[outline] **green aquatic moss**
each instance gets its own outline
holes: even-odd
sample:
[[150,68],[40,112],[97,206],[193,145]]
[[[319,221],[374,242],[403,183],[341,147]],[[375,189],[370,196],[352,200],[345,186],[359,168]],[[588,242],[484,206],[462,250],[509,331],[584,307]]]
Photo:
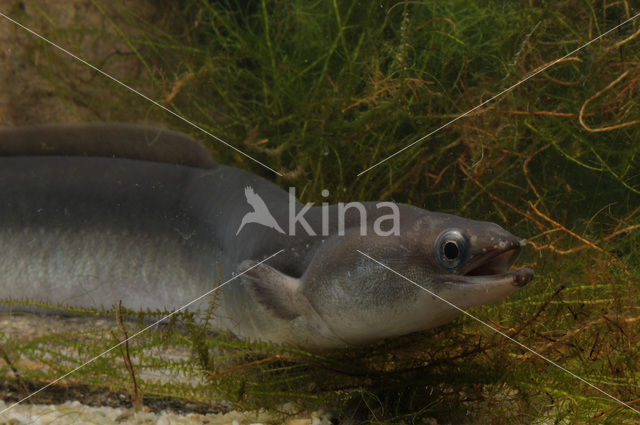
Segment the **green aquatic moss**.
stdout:
[[[473,309],[471,313],[623,401],[640,399],[638,313],[640,280],[640,129],[639,122],[640,49],[637,20],[609,34],[361,176],[361,172],[637,13],[630,2],[453,0],[448,2],[274,1],[221,2],[188,0],[177,3],[156,0],[158,8],[165,11],[162,22],[144,22],[122,9],[119,17],[129,24],[103,35],[120,39],[135,52],[146,74],[127,84],[148,88],[170,109],[284,174],[277,176],[112,83],[96,77],[91,87],[76,88],[74,73],[86,72],[36,40],[32,48],[43,57],[40,72],[55,82],[60,97],[87,105],[102,120],[161,119],[205,142],[220,162],[248,169],[283,186],[294,185],[303,201],[322,201],[320,190],[329,189],[329,201],[392,200],[497,223],[532,242],[521,260],[537,271],[535,281],[504,303]],[[424,418],[475,423],[576,423],[633,423],[638,415],[466,316],[444,328],[381,343],[358,352],[319,355],[263,343],[249,343],[207,333],[184,316],[163,331],[145,333],[130,344],[135,371],[171,370],[195,382],[162,382],[137,377],[144,397],[169,396],[198,401],[228,400],[240,408],[275,408],[290,400],[308,408],[325,406],[372,423],[417,423]],[[50,366],[45,371],[24,370],[24,378],[44,383],[110,347],[117,339],[103,340],[104,330],[91,334],[55,334],[27,342],[2,341],[3,349],[15,357],[22,353]],[[118,349],[73,375],[76,381],[130,392],[131,378]],[[58,30],[52,22],[48,36],[79,52],[90,29],[80,23],[72,30]],[[108,109],[92,94],[109,90],[117,95]],[[189,360],[162,357],[173,349],[191,352]],[[11,376],[8,366],[1,367],[0,375]],[[99,62],[108,68],[111,57]]]

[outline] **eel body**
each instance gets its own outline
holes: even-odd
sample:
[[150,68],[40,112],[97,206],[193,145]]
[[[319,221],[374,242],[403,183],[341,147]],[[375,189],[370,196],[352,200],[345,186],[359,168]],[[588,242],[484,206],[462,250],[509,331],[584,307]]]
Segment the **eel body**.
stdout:
[[[533,279],[530,269],[509,270],[524,242],[493,223],[475,221],[401,204],[382,208],[376,202],[345,210],[335,205],[308,208],[293,200],[288,192],[250,172],[216,163],[197,142],[179,133],[148,127],[112,124],[83,126],[41,126],[0,130],[0,295],[2,311],[34,310],[22,300],[71,307],[109,309],[121,302],[126,309],[173,311],[241,273],[215,293],[188,307],[203,316],[214,303],[215,326],[233,331],[239,338],[266,340],[313,349],[346,348],[437,326],[453,319],[460,312],[361,254],[358,249],[461,308],[499,301]],[[259,214],[262,204],[268,206],[270,224]],[[384,216],[397,211],[397,222]],[[281,250],[266,263],[257,263]]]

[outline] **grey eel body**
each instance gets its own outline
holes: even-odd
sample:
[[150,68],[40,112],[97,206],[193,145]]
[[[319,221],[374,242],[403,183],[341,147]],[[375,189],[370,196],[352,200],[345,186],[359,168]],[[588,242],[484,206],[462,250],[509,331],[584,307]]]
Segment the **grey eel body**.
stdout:
[[[182,134],[154,128],[124,125],[88,126],[47,126],[0,130],[0,242],[4,252],[0,258],[0,300],[27,300],[70,307],[111,308],[119,303],[129,309],[173,311],[281,249],[285,251],[225,285],[218,293],[189,307],[195,312],[206,311],[216,298],[216,326],[233,332],[241,338],[273,341],[314,349],[343,348],[430,328],[452,320],[459,312],[358,253],[359,249],[462,308],[501,300],[531,280],[533,272],[528,269],[508,271],[524,242],[492,223],[474,221],[399,204],[399,235],[379,236],[371,232],[374,221],[384,213],[373,203],[365,203],[367,235],[361,235],[359,211],[351,208],[346,215],[344,235],[338,235],[338,207],[311,207],[303,216],[318,235],[310,235],[298,227],[295,237],[256,223],[245,224],[239,232],[242,218],[252,210],[245,191],[248,186],[260,196],[281,228],[289,229],[289,193],[249,172],[215,163],[201,146]],[[3,303],[0,309],[17,311],[34,307]],[[322,236],[323,214],[328,222],[328,233]],[[452,259],[451,242],[457,246]],[[304,207],[296,202],[296,212]]]

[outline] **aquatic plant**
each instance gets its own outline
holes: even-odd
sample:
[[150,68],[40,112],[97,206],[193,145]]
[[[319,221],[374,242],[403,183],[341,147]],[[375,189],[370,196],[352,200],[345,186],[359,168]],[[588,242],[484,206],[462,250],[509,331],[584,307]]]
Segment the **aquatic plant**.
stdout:
[[[109,81],[92,76],[92,86],[77,84],[78,77],[91,73],[36,39],[31,47],[40,59],[40,73],[55,82],[61,98],[86,105],[101,120],[159,119],[204,141],[220,162],[245,168],[283,185],[294,185],[304,201],[321,201],[320,190],[329,189],[331,201],[392,200],[498,223],[530,240],[523,261],[536,270],[537,279],[505,303],[473,309],[471,313],[621,400],[639,407],[640,203],[640,36],[638,19],[556,63],[543,72],[366,173],[359,173],[639,12],[627,1],[508,2],[493,0],[454,0],[446,2],[271,1],[223,2],[188,0],[174,4],[157,0],[163,19],[147,23],[121,9],[119,18],[130,25],[107,28],[101,36],[118,38],[133,51],[144,73],[126,83],[154,94],[165,106],[284,173],[280,178]],[[247,343],[205,332],[184,315],[160,332],[148,332],[130,343],[130,353],[143,397],[175,397],[206,402],[225,398],[241,408],[278,407],[291,399],[303,407],[332,406],[339,414],[355,414],[372,423],[406,423],[432,417],[444,422],[464,419],[476,423],[570,422],[613,423],[638,420],[636,414],[468,317],[462,317],[452,325],[349,353],[320,355],[262,343]],[[112,345],[122,330],[114,319],[114,340],[102,340],[105,331],[49,334],[30,341],[1,341],[7,359],[0,375],[15,380],[12,368],[19,368],[21,381],[46,382]],[[75,382],[120,391],[131,391],[131,371],[116,350],[73,375]],[[80,23],[70,31],[44,26],[45,35],[77,51],[92,29]],[[11,360],[23,355],[48,366],[33,370]],[[171,371],[183,379],[153,379],[153,371]],[[107,109],[97,94],[115,92]],[[107,70],[117,54],[99,60]],[[190,359],[169,354],[190,351]]]

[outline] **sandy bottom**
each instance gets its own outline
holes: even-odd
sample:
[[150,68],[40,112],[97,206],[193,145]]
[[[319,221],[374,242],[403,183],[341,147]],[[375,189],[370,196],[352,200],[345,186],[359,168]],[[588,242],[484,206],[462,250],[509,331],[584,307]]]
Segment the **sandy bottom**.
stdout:
[[[72,384],[52,387],[40,392],[32,399],[12,407],[13,403],[29,394],[18,386],[12,378],[11,382],[2,379],[3,374],[0,374],[0,412],[10,407],[6,412],[0,413],[0,425],[54,424],[58,425],[71,424],[180,424],[193,425],[197,424],[230,425],[267,424],[282,423],[278,419],[265,412],[255,411],[242,412],[234,410],[230,404],[221,400],[212,400],[210,404],[196,404],[178,399],[159,399],[145,400],[145,406],[131,408],[128,395],[102,390],[89,391],[86,387]],[[82,332],[88,329],[109,328],[109,323],[101,319],[90,319],[79,317],[40,316],[29,314],[16,315],[0,314],[0,349],[7,340],[20,341],[32,341],[49,333],[64,332]],[[308,412],[295,415],[285,423],[289,425],[331,425],[329,414],[321,412]],[[15,358],[13,353],[8,353],[12,360],[12,364],[31,369],[44,368],[49,366],[33,359],[23,357]],[[189,352],[176,352],[171,355],[188,358]],[[295,412],[293,406],[282,406],[281,410]],[[0,369],[7,364],[0,358]],[[31,388],[32,392],[43,384],[39,384]],[[5,376],[9,377],[11,372],[5,369]]]
[[[179,414],[168,412],[153,413],[142,409],[136,409],[101,407],[90,407],[75,401],[57,405],[34,405],[22,404],[12,408],[0,416],[0,424],[15,425],[40,425],[95,424],[100,425],[123,424],[192,425],[197,424],[220,425],[233,425],[266,424],[273,423],[274,419],[265,412],[243,412],[233,411],[222,414]],[[329,420],[315,413],[307,418],[289,419],[285,425],[326,425],[330,424]],[[0,400],[0,412],[11,405]]]

